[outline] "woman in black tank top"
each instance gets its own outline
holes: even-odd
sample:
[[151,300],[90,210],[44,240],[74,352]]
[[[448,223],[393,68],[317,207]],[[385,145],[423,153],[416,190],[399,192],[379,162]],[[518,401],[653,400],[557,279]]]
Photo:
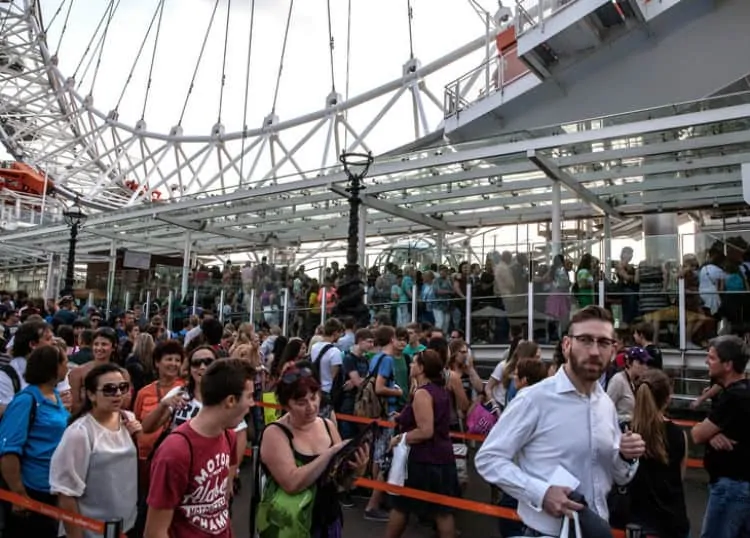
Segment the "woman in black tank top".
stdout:
[[629,486],[630,510],[629,522],[642,525],[645,534],[662,538],[685,538],[689,533],[690,528],[686,510],[683,481],[686,459],[687,440],[684,432],[664,416],[671,396],[671,387],[668,377],[661,370],[649,369],[635,383],[636,400],[632,423],[633,431],[640,434],[646,443],[646,453],[640,460],[638,472]]
[[[318,417],[321,398],[320,385],[309,368],[300,367],[299,363],[282,374],[276,389],[276,394],[279,402],[286,412],[279,420],[267,426],[262,437],[260,449],[261,465],[268,479],[259,508],[258,532],[261,537],[276,536],[280,530],[291,531],[302,538],[342,538],[343,518],[337,492],[338,486],[335,482],[324,480],[322,476],[332,458],[343,446],[339,433],[331,421]],[[360,475],[364,472],[369,456],[368,450],[360,449],[356,455],[355,467]],[[292,496],[308,495],[304,508],[300,508],[301,502],[288,502],[283,500],[284,496]],[[310,513],[310,497],[313,493]]]

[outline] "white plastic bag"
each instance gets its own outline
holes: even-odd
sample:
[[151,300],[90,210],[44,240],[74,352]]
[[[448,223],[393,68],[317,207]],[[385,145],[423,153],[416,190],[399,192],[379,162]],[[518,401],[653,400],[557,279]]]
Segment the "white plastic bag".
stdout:
[[[559,534],[559,538],[570,538],[570,523],[572,518],[575,532],[575,538],[583,538],[579,519],[578,512],[573,512],[573,518],[563,517],[562,522],[561,529]],[[557,538],[550,536],[542,536],[538,538]],[[514,538],[524,538],[519,536],[520,537],[511,537]]]
[[391,466],[388,474],[387,483],[392,485],[403,486],[408,475],[408,459],[410,448],[406,441],[406,434],[402,434],[399,442],[393,449],[391,464]]
[[572,518],[575,531],[575,538],[583,538],[580,523],[579,516],[578,512],[573,511],[573,518],[563,517],[563,520],[560,533],[560,538],[570,538],[570,523]]
[[468,448],[466,444],[462,443],[453,443],[452,447],[456,465],[459,483],[463,485],[468,483],[469,478],[467,462],[468,452]]

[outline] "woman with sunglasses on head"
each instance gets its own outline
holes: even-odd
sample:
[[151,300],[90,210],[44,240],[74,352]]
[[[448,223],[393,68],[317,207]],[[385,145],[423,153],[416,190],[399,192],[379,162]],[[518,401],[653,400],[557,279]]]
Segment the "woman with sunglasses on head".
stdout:
[[[287,414],[266,427],[262,438],[260,450],[261,464],[268,478],[262,503],[273,503],[274,496],[271,492],[281,490],[287,495],[303,495],[308,493],[315,498],[309,504],[300,502],[297,506],[306,506],[311,513],[305,515],[312,517],[309,532],[310,538],[341,538],[343,517],[338,497],[338,485],[334,483],[325,483],[320,479],[332,458],[344,445],[334,423],[318,416],[321,400],[320,385],[309,368],[294,366],[283,371],[276,389],[276,397]],[[364,474],[369,458],[369,447],[359,448],[351,464],[357,474]],[[261,536],[275,536],[282,526],[274,520],[286,518],[268,518],[268,528],[258,529]],[[301,513],[304,508],[287,516],[299,527],[307,518]],[[284,511],[285,506],[280,503],[270,508],[274,513]],[[288,529],[289,522],[283,528]]]
[[[58,495],[58,504],[63,509],[87,517],[102,520],[122,519],[123,531],[132,537],[136,519],[137,497],[137,450],[133,437],[141,433],[141,425],[135,418],[134,414],[123,409],[124,398],[130,391],[130,384],[125,377],[126,372],[114,363],[105,363],[96,366],[87,374],[84,383],[86,397],[83,407],[66,430],[52,458],[50,468],[50,480],[51,492]],[[94,538],[97,534],[74,525],[65,524],[67,538]]]
[[[95,366],[112,362],[115,363],[118,361],[117,350],[118,338],[114,329],[108,327],[104,327],[97,330],[94,335],[92,348],[93,360],[71,370],[69,377],[72,399],[72,412],[75,414],[79,413],[83,406],[86,398],[86,392],[84,386],[84,380],[86,376]],[[129,392],[125,397],[123,408],[130,408],[132,396]],[[130,382],[130,375],[125,371],[126,381]]]

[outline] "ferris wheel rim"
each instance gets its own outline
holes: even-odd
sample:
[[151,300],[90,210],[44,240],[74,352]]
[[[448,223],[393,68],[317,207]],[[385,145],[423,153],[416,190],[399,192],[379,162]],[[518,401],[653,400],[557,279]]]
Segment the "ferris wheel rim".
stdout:
[[[37,13],[28,18],[49,76],[55,81],[50,80],[52,88],[58,95],[64,91],[68,93],[86,110],[111,127],[119,129],[135,136],[143,136],[154,140],[195,144],[215,142],[216,140],[231,141],[257,137],[272,133],[277,133],[314,122],[352,109],[386,95],[436,72],[486,45],[488,39],[493,39],[497,30],[492,30],[424,65],[420,65],[417,60],[408,60],[404,65],[416,65],[415,69],[406,71],[402,76],[391,80],[375,88],[309,113],[286,120],[252,129],[246,129],[225,133],[213,126],[211,135],[183,135],[181,126],[172,127],[168,134],[152,131],[139,127],[140,119],[134,126],[116,119],[117,111],[113,110],[106,114],[96,107],[94,95],[82,96],[69,81],[74,79],[65,76],[58,66],[47,45],[45,33],[40,28]],[[326,103],[334,96],[340,97],[340,94],[329,94]],[[68,107],[62,101],[59,105],[64,108]]]

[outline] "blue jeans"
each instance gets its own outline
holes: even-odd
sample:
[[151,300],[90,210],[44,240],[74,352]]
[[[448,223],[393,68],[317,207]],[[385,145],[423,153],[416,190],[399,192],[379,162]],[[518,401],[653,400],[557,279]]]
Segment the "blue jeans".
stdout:
[[750,538],[750,482],[743,482],[725,478],[721,478],[709,486],[709,496],[705,512],[701,534],[701,538]]

